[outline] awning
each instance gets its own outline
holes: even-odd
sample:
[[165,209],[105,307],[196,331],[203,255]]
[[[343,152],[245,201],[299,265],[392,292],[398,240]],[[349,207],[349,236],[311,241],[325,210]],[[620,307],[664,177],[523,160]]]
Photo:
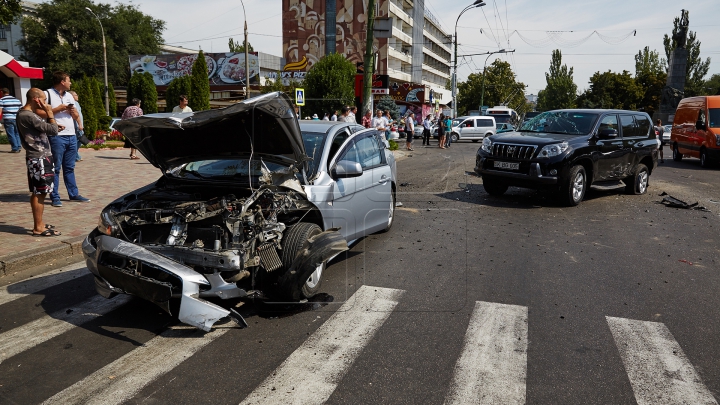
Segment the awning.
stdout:
[[0,51],[0,69],[7,77],[33,79],[43,79],[43,69],[23,66],[10,55],[6,52]]

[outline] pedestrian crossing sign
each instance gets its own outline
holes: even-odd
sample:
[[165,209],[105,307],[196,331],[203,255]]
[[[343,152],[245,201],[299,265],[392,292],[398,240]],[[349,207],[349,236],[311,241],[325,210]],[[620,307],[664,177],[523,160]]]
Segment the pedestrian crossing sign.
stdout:
[[295,91],[295,104],[299,106],[305,106],[305,104],[304,89],[300,88],[296,88]]

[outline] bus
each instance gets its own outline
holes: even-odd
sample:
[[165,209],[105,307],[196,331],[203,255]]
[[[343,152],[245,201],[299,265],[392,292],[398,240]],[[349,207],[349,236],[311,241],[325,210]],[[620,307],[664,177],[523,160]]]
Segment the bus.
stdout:
[[519,123],[519,118],[517,113],[513,109],[506,106],[496,106],[487,109],[485,115],[492,115],[495,119],[496,123],[509,123],[515,125]]

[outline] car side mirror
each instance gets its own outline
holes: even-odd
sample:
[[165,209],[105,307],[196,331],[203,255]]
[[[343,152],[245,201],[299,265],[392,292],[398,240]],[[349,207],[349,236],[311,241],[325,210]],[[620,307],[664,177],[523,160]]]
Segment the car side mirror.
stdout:
[[706,130],[706,128],[705,124],[701,121],[697,121],[696,124],[696,129],[699,130]]
[[331,175],[333,179],[359,177],[363,172],[362,166],[358,163],[345,160],[340,160],[331,170]]
[[601,139],[613,139],[617,138],[618,134],[618,133],[616,129],[608,128],[609,129],[604,129],[600,131],[599,130],[598,138]]

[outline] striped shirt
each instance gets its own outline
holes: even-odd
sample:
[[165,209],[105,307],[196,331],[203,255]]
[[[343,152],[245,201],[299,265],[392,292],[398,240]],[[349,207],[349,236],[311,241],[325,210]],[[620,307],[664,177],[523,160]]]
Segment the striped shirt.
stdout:
[[6,120],[16,120],[16,116],[21,107],[23,106],[21,101],[10,95],[6,95],[0,99],[0,107],[2,107],[2,118]]

